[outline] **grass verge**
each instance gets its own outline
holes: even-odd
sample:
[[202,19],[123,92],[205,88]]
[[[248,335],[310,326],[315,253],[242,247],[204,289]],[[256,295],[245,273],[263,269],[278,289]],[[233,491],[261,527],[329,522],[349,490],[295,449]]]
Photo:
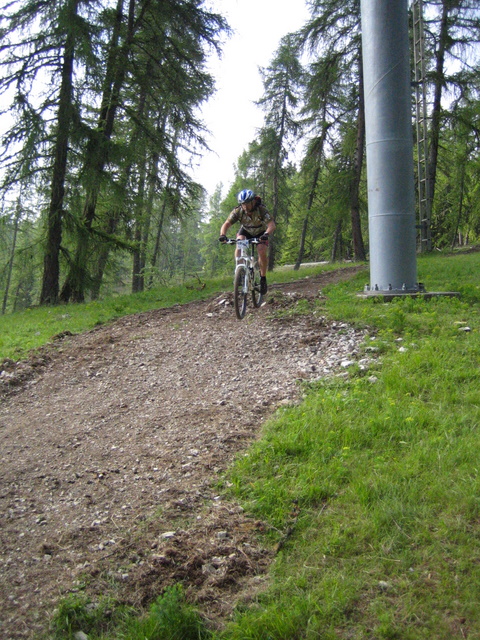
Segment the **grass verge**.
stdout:
[[143,616],[138,616],[135,611],[117,605],[112,601],[107,600],[95,603],[81,596],[75,596],[64,600],[57,609],[53,618],[51,640],[78,640],[94,638],[109,638],[119,640],[208,640],[212,637],[198,611],[191,604],[186,603],[181,585],[174,585],[161,594]]
[[353,294],[361,289],[361,277],[326,290],[325,311],[332,317],[372,328],[365,346],[366,355],[380,355],[367,370],[353,369],[347,378],[337,377],[310,385],[302,406],[283,409],[264,427],[262,438],[236,463],[228,478],[235,496],[252,515],[270,522],[272,543],[283,542],[271,572],[271,589],[232,622],[222,636],[225,640],[319,638],[325,639],[352,638],[446,639],[480,636],[480,482],[478,468],[480,409],[479,253],[452,257],[430,257],[419,260],[419,270],[429,290],[460,290],[463,298],[407,299],[387,303],[356,299]]

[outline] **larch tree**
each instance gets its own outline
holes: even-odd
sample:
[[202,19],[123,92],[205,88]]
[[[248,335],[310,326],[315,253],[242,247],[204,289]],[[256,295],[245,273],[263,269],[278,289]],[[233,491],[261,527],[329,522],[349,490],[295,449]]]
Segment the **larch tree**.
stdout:
[[[220,35],[227,27],[221,16],[202,10],[199,0],[172,0],[158,4],[145,0],[128,0],[128,11],[123,15],[123,6],[120,0],[117,9],[123,17],[124,28],[120,30],[120,35],[110,47],[118,52],[108,58],[101,109],[96,127],[91,132],[83,172],[86,188],[85,206],[80,220],[76,252],[62,291],[62,300],[84,300],[86,289],[92,284],[88,271],[89,253],[96,234],[95,222],[101,216],[98,206],[100,196],[107,199],[112,187],[112,163],[132,163],[131,151],[134,155],[128,185],[136,194],[133,201],[136,212],[134,216],[134,291],[143,286],[143,278],[136,273],[144,268],[146,259],[143,246],[148,238],[148,232],[141,228],[150,225],[149,216],[145,217],[144,205],[153,192],[146,188],[147,166],[166,167],[177,189],[188,191],[191,181],[182,166],[179,149],[187,155],[191,151],[192,141],[201,144],[201,124],[194,114],[195,108],[210,95],[213,89],[213,80],[204,70],[207,49],[218,47]],[[170,132],[178,129],[170,125],[174,119],[182,123],[178,148],[172,152]],[[148,175],[149,187],[154,188],[155,180]],[[128,142],[133,136],[135,148]],[[158,162],[151,162],[156,154]],[[163,122],[163,127],[158,127],[159,120]]]
[[[298,133],[297,109],[300,89],[303,77],[303,69],[295,49],[292,35],[289,35],[282,39],[278,48],[269,66],[262,71],[264,90],[264,94],[258,102],[265,112],[264,123],[260,132],[259,143],[261,155],[268,163],[268,173],[263,175],[268,176],[269,188],[268,192],[272,202],[271,207],[271,212],[275,220],[282,218],[284,223],[288,223],[288,212],[287,193],[285,188],[286,178],[291,168],[288,164],[288,159],[292,145]],[[269,252],[269,270],[273,269],[276,253],[276,244],[271,240]],[[276,243],[283,234],[280,227],[276,236]]]
[[[111,248],[134,249],[139,244],[128,234],[139,214],[142,264],[146,261],[150,217],[144,211],[154,210],[154,199],[160,198],[168,180],[169,190],[179,192],[180,201],[198,193],[187,173],[189,158],[203,146],[203,128],[195,110],[213,91],[213,78],[204,70],[208,52],[220,49],[221,38],[229,30],[223,17],[204,9],[201,0],[108,0],[104,3],[97,0],[11,0],[0,15],[2,39],[0,46],[0,94],[11,102],[2,111],[14,119],[4,138],[4,150],[0,157],[3,193],[19,190],[22,185],[34,186],[38,210],[45,214],[44,262],[41,303],[50,304],[61,301],[82,301],[89,289],[97,296]],[[60,292],[62,269],[69,267]]]
[[[326,84],[324,88],[319,88],[318,82],[307,85],[307,93],[305,99],[307,121],[318,123],[318,130],[310,128],[310,134],[322,144],[313,145],[309,148],[324,151],[326,127],[332,138],[338,135],[339,129],[346,122],[355,123],[355,145],[352,149],[352,160],[350,164],[349,201],[351,231],[354,256],[356,260],[365,260],[366,254],[361,225],[360,190],[364,156],[365,127],[363,93],[363,82],[360,28],[360,0],[314,0],[311,4],[311,18],[298,34],[299,50],[306,50],[314,60],[313,73],[318,69],[325,79]],[[317,100],[311,90],[319,91],[321,99]],[[329,70],[329,75],[325,75],[325,70]],[[355,120],[351,117],[354,112]]]
[[3,172],[2,191],[15,190],[35,181],[50,193],[47,209],[42,289],[40,303],[51,304],[57,303],[59,288],[59,261],[65,205],[65,187],[67,172],[67,157],[73,129],[78,121],[78,106],[74,94],[74,65],[82,66],[86,59],[94,58],[94,31],[89,21],[89,11],[97,2],[90,0],[53,0],[49,2],[28,2],[19,0],[8,4],[2,18],[4,25],[0,50],[0,62],[2,69],[0,92],[10,99],[10,104],[2,111],[14,121],[4,137],[4,151],[1,158]]
[[298,211],[303,217],[301,225],[300,243],[294,269],[298,270],[304,258],[308,227],[321,184],[322,168],[329,143],[329,132],[336,130],[338,123],[344,112],[344,107],[339,106],[342,102],[342,95],[338,96],[338,87],[339,79],[342,75],[341,66],[341,57],[334,52],[332,56],[326,55],[309,65],[304,86],[304,104],[301,114],[303,118],[302,124],[308,141],[305,154],[301,164],[302,190]]
[[[424,2],[425,14],[425,50],[430,58],[427,62],[427,85],[431,99],[431,109],[429,115],[430,124],[428,135],[428,180],[431,200],[435,207],[435,198],[438,164],[441,151],[442,131],[452,112],[447,107],[448,101],[463,95],[470,85],[474,83],[478,75],[480,32],[480,9],[477,0],[431,0]],[[438,204],[440,211],[442,206]]]

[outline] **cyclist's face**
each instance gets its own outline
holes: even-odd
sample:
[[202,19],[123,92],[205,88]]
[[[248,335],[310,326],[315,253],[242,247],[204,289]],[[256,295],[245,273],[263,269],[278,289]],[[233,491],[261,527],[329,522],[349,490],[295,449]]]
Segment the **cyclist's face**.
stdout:
[[243,211],[244,211],[248,213],[249,212],[253,209],[254,202],[252,201],[250,201],[246,203],[242,203],[242,206],[241,204]]

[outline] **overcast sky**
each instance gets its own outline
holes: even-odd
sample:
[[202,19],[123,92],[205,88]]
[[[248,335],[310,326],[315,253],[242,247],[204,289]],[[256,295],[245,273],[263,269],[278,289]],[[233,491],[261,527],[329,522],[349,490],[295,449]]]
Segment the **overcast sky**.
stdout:
[[217,92],[203,108],[203,118],[212,135],[207,139],[213,152],[206,155],[192,174],[193,178],[205,187],[210,197],[219,183],[224,183],[224,194],[233,181],[235,162],[255,136],[256,129],[263,125],[263,112],[252,103],[262,97],[263,87],[258,68],[268,66],[279,44],[281,37],[299,28],[307,21],[309,14],[304,0],[210,0],[209,4],[214,11],[225,16],[235,34],[224,44],[222,59],[212,59],[210,70],[216,79]]

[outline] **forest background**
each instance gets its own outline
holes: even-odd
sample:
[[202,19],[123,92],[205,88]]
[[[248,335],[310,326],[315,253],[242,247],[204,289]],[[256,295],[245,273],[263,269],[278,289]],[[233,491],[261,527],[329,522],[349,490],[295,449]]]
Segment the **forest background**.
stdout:
[[[13,0],[0,8],[0,90],[3,120],[10,122],[0,149],[0,290],[2,315],[38,304],[81,302],[116,293],[139,292],[160,284],[218,275],[231,268],[232,254],[218,243],[219,227],[236,203],[236,193],[246,185],[258,192],[277,220],[277,231],[270,250],[269,269],[279,264],[368,258],[367,197],[365,170],[365,140],[359,0],[311,0],[309,20],[299,31],[285,35],[262,75],[264,91],[257,99],[264,112],[263,124],[238,159],[233,184],[219,185],[208,202],[205,188],[192,180],[189,169],[207,148],[201,108],[216,89],[213,76],[207,71],[210,56],[219,54],[230,29],[223,15],[211,12],[199,0],[48,0]],[[428,109],[428,176],[432,199],[432,247],[441,250],[477,242],[480,234],[480,49],[480,10],[475,0],[435,0],[425,2],[425,85]],[[412,133],[415,137],[413,64],[412,59]]]

